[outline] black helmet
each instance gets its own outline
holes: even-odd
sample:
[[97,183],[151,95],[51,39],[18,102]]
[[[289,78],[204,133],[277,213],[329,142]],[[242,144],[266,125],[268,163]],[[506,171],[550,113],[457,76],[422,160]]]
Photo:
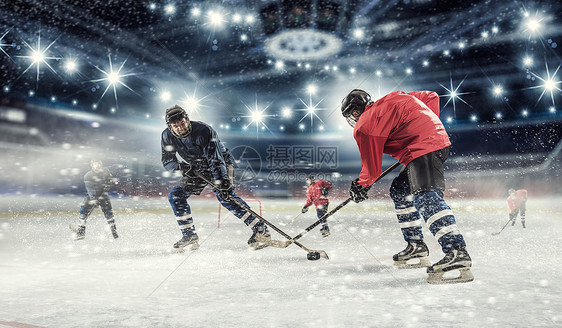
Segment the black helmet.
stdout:
[[363,90],[358,89],[354,89],[342,100],[342,104],[341,108],[342,114],[347,120],[350,125],[354,127],[357,121],[367,106],[373,103],[369,94]]
[[[187,138],[191,132],[192,128],[189,119],[188,115],[184,109],[177,105],[174,105],[173,107],[166,109],[165,119],[168,127],[171,133],[175,136],[179,138]],[[186,119],[187,123],[187,127],[183,133],[181,134],[176,133],[172,128],[171,125],[172,124],[182,120],[182,119]]]

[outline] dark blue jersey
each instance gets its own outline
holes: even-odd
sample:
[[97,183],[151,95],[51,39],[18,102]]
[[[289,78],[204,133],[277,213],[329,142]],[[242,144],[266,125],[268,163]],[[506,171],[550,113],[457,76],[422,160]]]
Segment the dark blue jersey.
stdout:
[[104,192],[106,192],[110,189],[112,181],[112,176],[107,168],[103,168],[100,172],[96,172],[92,170],[86,173],[84,177],[85,186],[89,196],[92,198],[100,197]]
[[191,121],[192,130],[189,136],[183,139],[175,137],[167,127],[162,133],[161,143],[162,157],[161,161],[165,169],[169,171],[174,171],[179,169],[179,162],[176,153],[184,160],[192,165],[192,168],[202,174],[206,171],[210,171],[214,179],[219,180],[228,178],[226,164],[232,164],[231,156],[229,150],[221,143],[215,130],[207,124],[197,121]]

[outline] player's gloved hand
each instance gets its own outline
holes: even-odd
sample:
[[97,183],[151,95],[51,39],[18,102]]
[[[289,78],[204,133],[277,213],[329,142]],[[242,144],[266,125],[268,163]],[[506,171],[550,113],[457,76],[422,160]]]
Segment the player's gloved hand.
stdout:
[[368,187],[364,187],[358,183],[358,178],[351,183],[350,191],[349,189],[350,198],[355,202],[358,203],[367,199],[368,199],[368,195],[367,194],[370,188],[370,186]]
[[321,192],[322,196],[326,196],[328,195],[330,190],[327,188],[322,188]]
[[231,200],[233,195],[234,189],[234,187],[231,182],[229,178],[225,178],[221,180],[219,185],[218,186],[219,197],[224,200],[227,201]]
[[301,210],[301,214],[302,212],[303,214],[307,212],[308,210],[308,206],[304,206]]

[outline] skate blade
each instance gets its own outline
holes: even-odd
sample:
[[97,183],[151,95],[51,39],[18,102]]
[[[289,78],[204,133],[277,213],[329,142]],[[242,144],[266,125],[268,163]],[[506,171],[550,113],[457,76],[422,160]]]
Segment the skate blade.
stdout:
[[194,243],[186,245],[187,246],[177,248],[173,248],[173,252],[178,254],[183,253],[185,252],[185,248],[190,245],[191,245],[190,251],[191,250],[195,250],[199,249],[200,246],[198,242],[194,242]]
[[[409,269],[422,268],[426,268],[430,266],[431,264],[427,257],[419,257],[421,258],[416,258],[410,259],[406,261],[394,261],[394,266],[399,269]],[[414,263],[408,263],[408,261],[412,261],[415,260],[420,260]]]
[[331,233],[329,232],[327,233],[322,233],[322,237],[325,238],[331,235]]
[[[447,284],[462,283],[474,281],[474,277],[472,273],[470,268],[457,269],[460,274],[458,277],[449,278],[443,276],[446,272],[430,273],[426,281],[431,284]],[[449,273],[453,271],[448,271]]]
[[85,239],[85,236],[75,236],[74,239],[74,241],[82,240]]

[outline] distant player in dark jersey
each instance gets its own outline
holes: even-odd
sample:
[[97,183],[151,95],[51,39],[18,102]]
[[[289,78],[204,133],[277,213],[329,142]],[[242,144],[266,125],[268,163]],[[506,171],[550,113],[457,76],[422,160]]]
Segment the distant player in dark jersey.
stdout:
[[523,189],[516,190],[514,189],[509,189],[508,191],[509,195],[507,199],[508,206],[510,210],[509,216],[512,221],[512,226],[515,225],[516,219],[518,214],[520,214],[521,221],[523,228],[526,228],[525,221],[526,208],[527,196],[527,190]]
[[[311,205],[314,204],[316,208],[317,213],[317,217],[320,218],[326,214],[328,210],[329,201],[327,197],[328,193],[332,189],[332,185],[330,182],[320,179],[316,180],[314,175],[310,174],[307,178],[306,182],[308,187],[306,192],[307,202],[300,212],[306,213]],[[326,237],[330,235],[329,227],[326,220],[322,220],[322,227],[320,231],[323,237]]]
[[86,221],[93,210],[100,205],[114,238],[118,238],[111,202],[107,192],[109,191],[114,181],[111,174],[107,168],[103,167],[102,161],[94,159],[95,160],[91,160],[91,171],[87,172],[84,177],[84,181],[87,192],[87,194],[82,203],[79,210],[79,219],[77,228],[70,228],[75,231],[74,240],[80,240],[85,238]]

